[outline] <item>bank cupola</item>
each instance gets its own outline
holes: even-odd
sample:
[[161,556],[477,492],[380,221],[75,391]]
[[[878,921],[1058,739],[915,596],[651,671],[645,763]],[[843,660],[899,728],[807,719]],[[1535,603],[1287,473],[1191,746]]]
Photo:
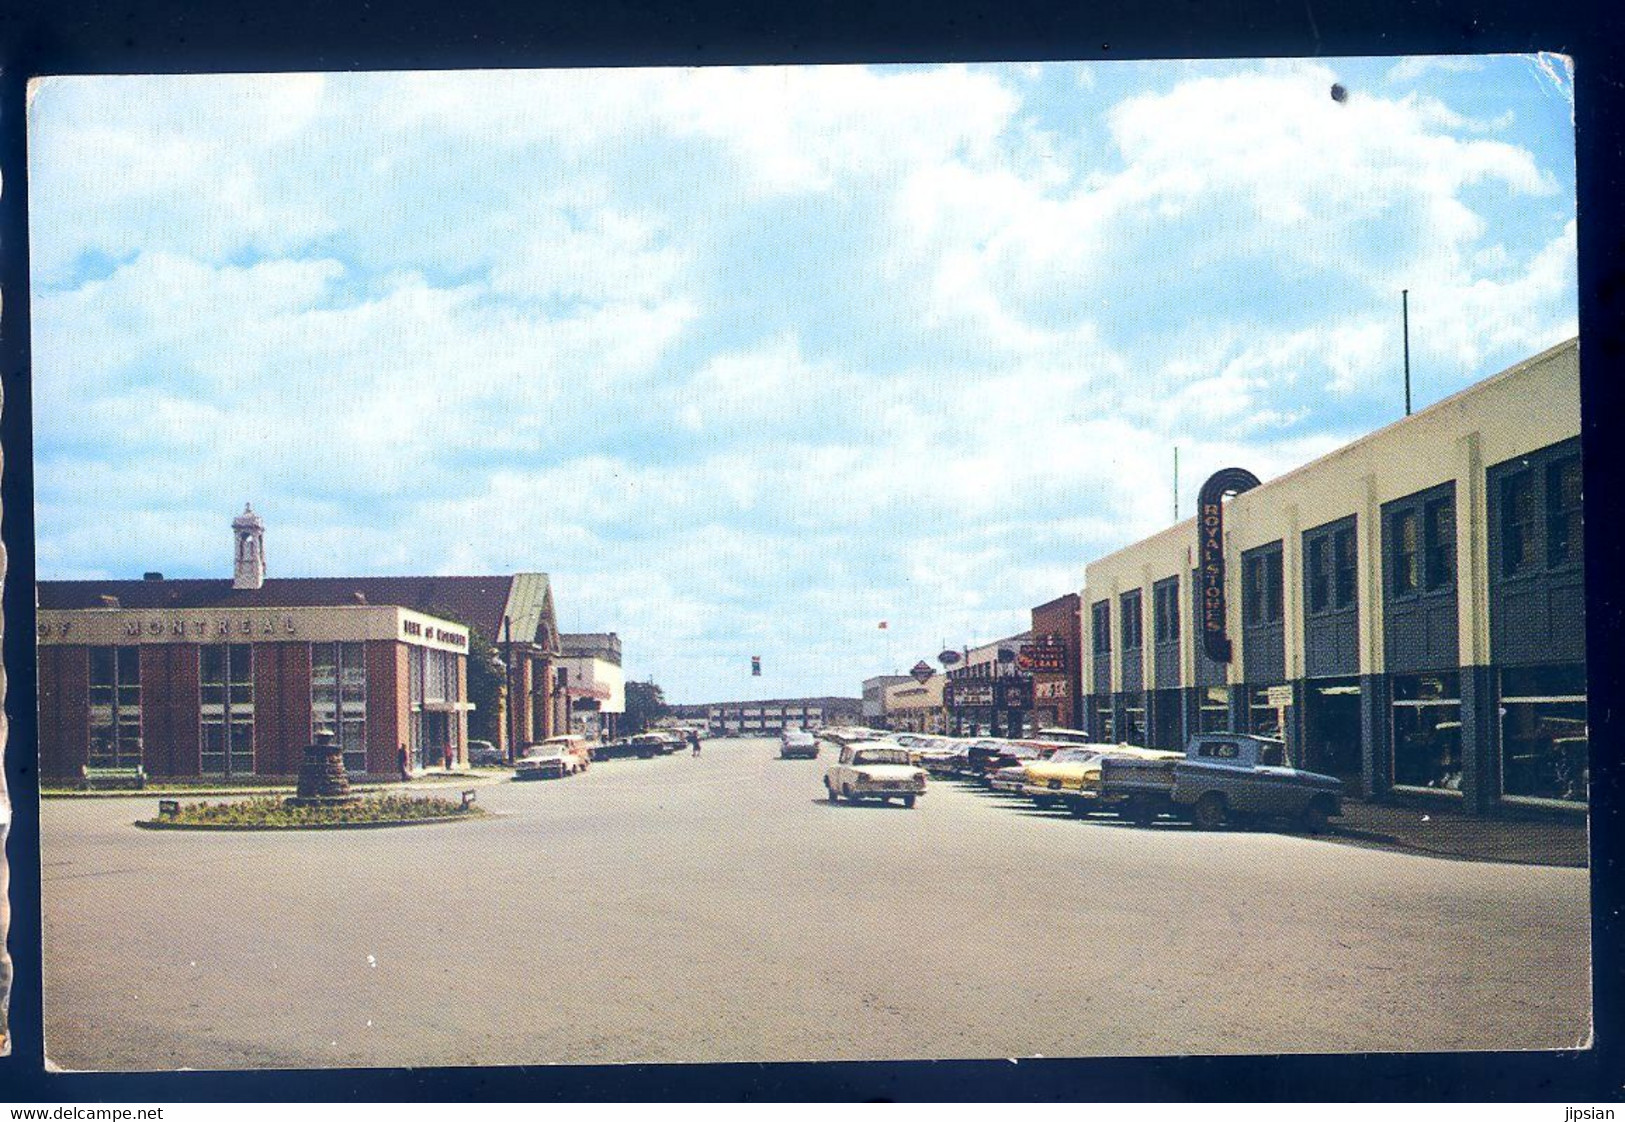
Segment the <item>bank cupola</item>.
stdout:
[[233,587],[237,589],[257,589],[263,586],[265,575],[264,531],[265,527],[263,520],[253,512],[251,505],[245,504],[245,511],[232,521],[235,544],[235,562]]

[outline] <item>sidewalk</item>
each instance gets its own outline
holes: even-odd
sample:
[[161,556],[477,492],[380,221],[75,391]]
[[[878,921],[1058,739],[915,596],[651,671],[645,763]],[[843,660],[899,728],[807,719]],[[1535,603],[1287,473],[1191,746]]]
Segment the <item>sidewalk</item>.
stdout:
[[1455,808],[1374,803],[1345,798],[1342,817],[1333,819],[1327,836],[1347,843],[1461,859],[1582,868],[1588,867],[1588,837],[1585,817],[1558,813],[1547,817],[1482,817],[1466,815]]

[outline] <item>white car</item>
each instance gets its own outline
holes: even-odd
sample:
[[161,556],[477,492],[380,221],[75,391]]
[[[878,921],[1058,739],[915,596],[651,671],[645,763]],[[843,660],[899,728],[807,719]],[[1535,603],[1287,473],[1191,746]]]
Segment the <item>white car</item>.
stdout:
[[829,802],[843,798],[854,803],[867,798],[888,802],[893,798],[900,798],[905,807],[913,808],[917,798],[926,792],[926,772],[910,763],[909,750],[894,742],[882,740],[853,742],[843,745],[837,758],[827,767],[824,782]]
[[800,729],[784,729],[781,734],[780,757],[786,759],[797,757],[808,758],[817,758],[819,751],[817,740],[812,734]]

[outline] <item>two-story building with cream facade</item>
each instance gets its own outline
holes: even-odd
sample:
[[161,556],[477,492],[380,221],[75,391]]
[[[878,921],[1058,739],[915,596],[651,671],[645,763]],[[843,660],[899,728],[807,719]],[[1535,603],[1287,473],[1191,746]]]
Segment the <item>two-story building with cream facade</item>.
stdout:
[[[1191,731],[1226,728],[1285,735],[1296,764],[1337,775],[1364,794],[1406,793],[1456,802],[1481,813],[1509,803],[1584,808],[1589,795],[1578,342],[1564,343],[1289,473],[1222,502],[1222,604],[1204,604],[1197,518],[1183,522],[1087,565],[1083,606],[1085,719],[1093,736],[1176,748]],[[1217,661],[1204,650],[1203,627],[1222,628],[1231,657]]]
[[564,633],[560,637],[559,675],[559,694],[568,699],[570,710],[570,731],[590,737],[610,738],[619,735],[621,721],[626,711],[621,642],[617,633]]

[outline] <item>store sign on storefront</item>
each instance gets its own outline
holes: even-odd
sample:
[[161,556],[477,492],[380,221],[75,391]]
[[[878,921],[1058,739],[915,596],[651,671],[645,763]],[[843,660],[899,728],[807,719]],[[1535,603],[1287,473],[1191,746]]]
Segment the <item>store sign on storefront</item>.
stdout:
[[1034,683],[1034,694],[1036,699],[1043,700],[1063,700],[1069,696],[1069,683],[1064,680],[1038,682]]
[[915,680],[922,685],[934,675],[934,669],[922,659],[912,667],[910,673]]
[[994,688],[991,683],[979,682],[950,682],[950,705],[957,708],[994,705]]
[[1260,481],[1249,470],[1238,468],[1226,468],[1214,473],[1203,485],[1199,492],[1197,522],[1203,651],[1212,660],[1229,663],[1232,656],[1232,645],[1227,635],[1223,525],[1223,499],[1228,495],[1240,494],[1260,485]]
[[1272,708],[1281,709],[1292,707],[1292,688],[1288,685],[1266,687],[1267,699],[1267,705]]
[[1058,643],[1023,644],[1018,655],[1017,665],[1021,670],[1050,673],[1064,673],[1067,668],[1066,648]]

